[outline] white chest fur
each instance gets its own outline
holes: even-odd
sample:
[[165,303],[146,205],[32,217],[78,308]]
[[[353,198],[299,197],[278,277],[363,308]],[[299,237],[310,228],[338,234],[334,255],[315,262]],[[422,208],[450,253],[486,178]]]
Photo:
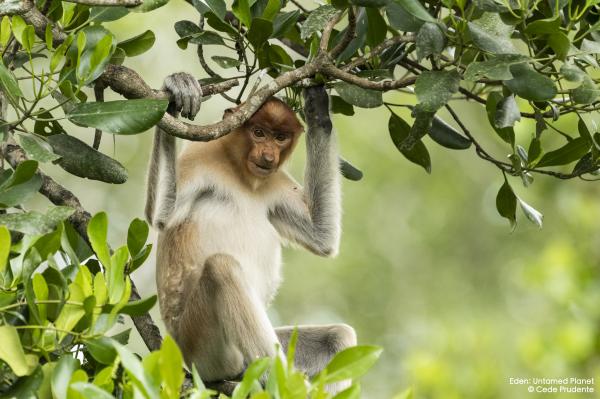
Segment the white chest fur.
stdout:
[[273,298],[281,280],[281,241],[280,236],[268,219],[268,204],[246,193],[232,192],[217,192],[209,185],[205,192],[187,193],[178,196],[178,202],[187,199],[188,203],[178,209],[185,210],[186,215],[181,213],[174,215],[173,222],[184,220],[193,221],[196,227],[198,252],[200,265],[209,257],[216,254],[226,254],[235,258],[241,266],[245,280],[259,300],[266,304]]

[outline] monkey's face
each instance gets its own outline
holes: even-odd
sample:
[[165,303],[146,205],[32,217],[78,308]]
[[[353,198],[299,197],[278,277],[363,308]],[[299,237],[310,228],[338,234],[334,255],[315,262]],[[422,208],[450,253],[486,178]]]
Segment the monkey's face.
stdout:
[[246,161],[247,167],[251,174],[260,178],[265,178],[277,171],[280,165],[286,158],[293,145],[293,134],[287,132],[272,130],[265,126],[254,124],[245,129],[249,143],[249,150]]

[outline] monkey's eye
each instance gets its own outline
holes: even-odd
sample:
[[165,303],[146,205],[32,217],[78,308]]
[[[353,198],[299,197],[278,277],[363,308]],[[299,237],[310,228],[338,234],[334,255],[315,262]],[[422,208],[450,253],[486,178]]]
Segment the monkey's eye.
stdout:
[[288,138],[288,136],[284,134],[279,134],[274,138],[278,141],[282,142],[287,140]]
[[265,134],[263,130],[259,128],[254,128],[253,133],[254,136],[258,138],[262,138],[265,137]]

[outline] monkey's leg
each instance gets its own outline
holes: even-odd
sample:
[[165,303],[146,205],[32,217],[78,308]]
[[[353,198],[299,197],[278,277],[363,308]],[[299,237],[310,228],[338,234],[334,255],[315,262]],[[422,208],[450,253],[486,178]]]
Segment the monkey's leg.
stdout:
[[251,362],[260,357],[269,357],[276,354],[276,346],[279,342],[262,303],[258,300],[251,289],[243,279],[239,263],[232,256],[219,254],[208,257],[196,287],[187,286],[186,290],[189,294],[177,332],[177,340],[181,347],[188,365],[195,364],[203,381],[216,381],[234,379],[240,376]]
[[[296,368],[306,373],[309,377],[313,377],[323,370],[332,358],[339,352],[349,347],[356,345],[357,342],[355,330],[350,326],[345,324],[333,324],[329,325],[311,326],[313,325],[298,326],[298,338],[296,346],[294,363]],[[289,341],[292,333],[295,327],[287,326],[276,328],[275,330],[284,351],[287,352]],[[326,390],[332,393],[336,393],[345,389],[352,383],[348,380],[326,386]]]

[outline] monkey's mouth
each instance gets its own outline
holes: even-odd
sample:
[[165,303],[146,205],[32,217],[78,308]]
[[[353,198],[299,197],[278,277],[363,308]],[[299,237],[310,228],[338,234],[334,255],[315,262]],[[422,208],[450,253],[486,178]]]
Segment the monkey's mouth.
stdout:
[[250,161],[249,164],[251,172],[256,175],[261,176],[266,176],[270,174],[274,171],[275,168],[273,166],[269,166],[254,162]]

